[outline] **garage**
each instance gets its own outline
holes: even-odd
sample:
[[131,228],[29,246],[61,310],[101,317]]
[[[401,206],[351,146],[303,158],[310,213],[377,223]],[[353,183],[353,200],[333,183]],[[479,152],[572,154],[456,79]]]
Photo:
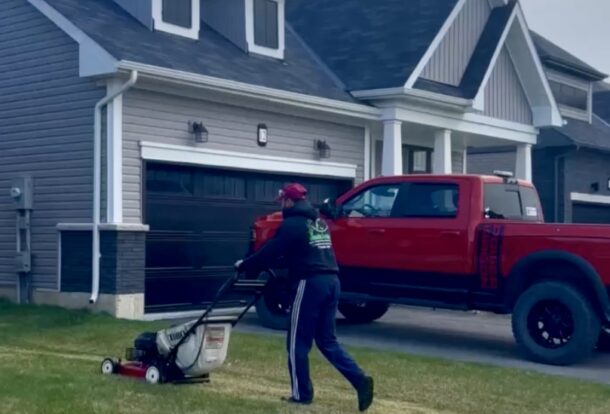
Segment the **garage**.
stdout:
[[279,210],[274,202],[278,189],[287,182],[299,181],[308,187],[311,201],[318,204],[326,198],[337,196],[353,186],[352,180],[307,177],[194,167],[154,162],[147,162],[145,168],[145,184],[144,213],[145,221],[150,227],[146,243],[145,312],[162,312],[186,310],[201,308],[211,300],[219,287],[232,273],[232,264],[248,251],[250,236],[250,227],[256,217]]
[[572,223],[599,224],[610,224],[610,205],[603,204],[581,203],[573,203]]

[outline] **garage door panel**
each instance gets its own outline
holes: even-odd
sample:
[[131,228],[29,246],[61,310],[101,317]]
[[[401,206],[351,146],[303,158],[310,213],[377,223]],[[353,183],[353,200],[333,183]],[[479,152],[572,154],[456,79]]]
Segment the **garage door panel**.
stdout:
[[148,163],[146,173],[145,221],[151,228],[147,236],[146,281],[145,305],[148,312],[190,309],[199,309],[211,300],[223,282],[233,274],[232,264],[246,254],[249,246],[250,227],[257,217],[279,210],[275,200],[279,190],[285,183],[299,181],[310,190],[309,199],[316,204],[327,198],[337,196],[352,186],[350,181],[319,178],[286,176],[251,172],[214,170],[203,168],[153,164]]
[[581,203],[573,203],[573,209],[572,220],[574,223],[593,224],[610,224],[610,205]]

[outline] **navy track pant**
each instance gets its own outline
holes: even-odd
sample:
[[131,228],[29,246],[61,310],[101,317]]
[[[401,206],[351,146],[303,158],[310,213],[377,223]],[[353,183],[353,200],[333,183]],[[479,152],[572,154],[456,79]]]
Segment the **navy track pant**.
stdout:
[[335,334],[335,321],[340,292],[340,284],[337,276],[328,274],[313,276],[299,282],[292,309],[290,326],[287,337],[287,344],[289,367],[292,386],[292,397],[301,401],[308,401],[313,399],[314,393],[310,377],[308,356],[314,339],[318,348],[330,363],[351,383],[354,388],[358,388],[364,380],[365,375],[355,362],[339,344]]

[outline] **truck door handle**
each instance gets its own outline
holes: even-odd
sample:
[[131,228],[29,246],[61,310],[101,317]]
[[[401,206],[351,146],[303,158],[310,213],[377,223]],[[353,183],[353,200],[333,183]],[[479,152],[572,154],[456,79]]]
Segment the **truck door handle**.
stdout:
[[441,236],[446,237],[457,237],[461,234],[460,231],[441,231]]
[[380,235],[385,233],[385,229],[368,229],[369,233],[374,234]]

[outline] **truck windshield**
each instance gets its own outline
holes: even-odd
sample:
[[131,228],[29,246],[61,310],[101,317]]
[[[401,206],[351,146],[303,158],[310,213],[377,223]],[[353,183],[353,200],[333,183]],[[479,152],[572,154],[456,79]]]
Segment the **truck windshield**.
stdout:
[[541,208],[536,191],[533,188],[520,186],[513,184],[491,184],[485,184],[484,208],[486,218],[497,219],[537,221],[542,221],[542,213]]

